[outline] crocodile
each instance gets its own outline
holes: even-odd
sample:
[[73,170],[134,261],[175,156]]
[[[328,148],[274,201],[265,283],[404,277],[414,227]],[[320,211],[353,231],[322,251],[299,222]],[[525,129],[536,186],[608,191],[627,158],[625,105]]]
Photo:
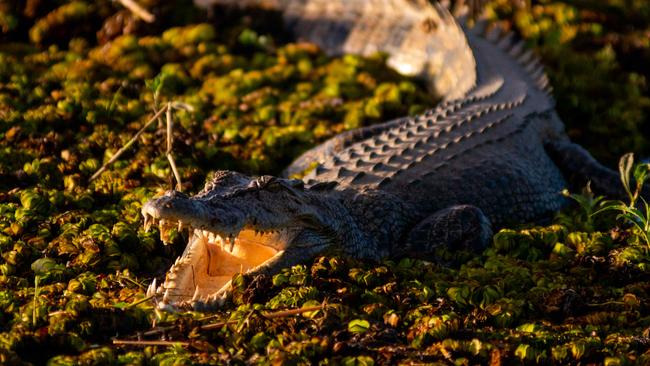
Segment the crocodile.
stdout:
[[146,229],[157,223],[164,242],[170,227],[188,228],[190,239],[184,252],[171,267],[160,286],[155,279],[147,291],[162,307],[207,310],[222,304],[231,290],[231,277],[237,273],[270,274],[306,261],[333,247],[344,254],[366,260],[410,256],[436,261],[439,248],[479,252],[487,246],[495,229],[514,224],[546,221],[567,202],[561,190],[590,182],[594,192],[618,197],[623,193],[618,174],[596,161],[584,148],[570,141],[554,108],[551,86],[538,57],[510,32],[481,19],[470,27],[462,16],[453,16],[445,5],[418,0],[206,0],[219,11],[255,7],[281,13],[284,27],[299,40],[315,43],[330,55],[349,53],[368,55],[383,51],[389,65],[402,74],[420,77],[441,101],[421,115],[405,117],[340,134],[299,156],[281,175],[252,177],[233,171],[216,171],[199,194],[192,196],[173,190],[147,202],[142,209]]

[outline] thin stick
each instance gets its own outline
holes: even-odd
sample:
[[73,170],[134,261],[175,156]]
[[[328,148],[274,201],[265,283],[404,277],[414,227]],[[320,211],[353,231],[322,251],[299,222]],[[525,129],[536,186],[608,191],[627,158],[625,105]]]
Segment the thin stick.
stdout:
[[113,342],[114,345],[124,345],[147,346],[173,346],[175,345],[188,346],[192,343],[184,341],[172,341],[150,340],[124,340],[114,339]]
[[[302,308],[287,310],[280,311],[271,313],[262,314],[263,317],[270,319],[281,318],[304,313],[308,312],[317,311],[323,309],[323,305],[317,305],[319,306],[314,306]],[[206,330],[219,329],[227,325],[236,324],[240,321],[238,320],[228,320],[230,321],[221,322],[210,324],[204,325],[199,328],[202,330]]]
[[135,302],[128,305],[127,308],[130,308],[136,306],[140,304],[148,301],[154,298],[156,296],[154,295],[150,295],[152,296],[145,297]]
[[91,177],[89,180],[90,182],[96,178],[102,173],[124,153],[144,132],[153,122],[155,122],[160,115],[167,110],[167,105],[160,110],[139,130],[119,151],[106,163],[95,173]]
[[[299,314],[321,310],[325,308],[325,303],[320,305],[314,306],[274,312],[270,313],[262,314],[262,316],[268,319],[272,319],[286,317]],[[198,328],[201,330],[210,330],[219,329],[229,325],[239,324],[240,320],[229,320],[226,321],[203,325]],[[175,327],[170,326],[168,327],[162,327],[157,329],[153,329],[149,331],[142,333],[143,336],[149,336],[158,334],[163,333],[174,328]]]
[[294,309],[279,311],[277,312],[264,314],[264,318],[265,317],[269,319],[280,318],[304,313],[309,312],[321,310],[326,306],[322,304],[315,306]]
[[37,308],[36,304],[37,302],[37,298],[39,295],[39,277],[37,274],[34,279],[35,284],[34,288],[33,305],[32,320],[32,324],[34,327],[36,323],[37,313]]
[[199,329],[204,330],[220,329],[228,325],[234,325],[240,322],[238,321],[240,320],[230,320],[228,321],[227,321],[215,323],[204,325],[199,327]]
[[172,153],[173,140],[172,129],[173,124],[172,109],[171,103],[168,103],[166,107],[167,133],[167,145],[166,156],[169,162],[173,172],[176,182],[176,191],[182,191],[182,186],[179,172],[178,172]]
[[137,16],[144,20],[145,22],[152,23],[155,21],[155,16],[149,12],[133,0],[118,0],[121,4],[132,12]]
[[142,289],[145,289],[145,286],[141,284],[127,276],[121,275],[118,276],[119,279],[123,279],[137,286]]

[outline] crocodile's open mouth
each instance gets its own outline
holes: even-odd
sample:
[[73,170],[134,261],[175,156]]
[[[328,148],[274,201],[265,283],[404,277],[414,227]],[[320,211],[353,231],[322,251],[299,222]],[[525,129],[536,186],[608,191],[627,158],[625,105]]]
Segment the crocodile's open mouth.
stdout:
[[206,302],[215,300],[214,296],[227,288],[233,275],[240,273],[246,273],[263,265],[282,252],[286,246],[287,230],[261,232],[245,226],[240,232],[218,233],[191,227],[182,223],[173,224],[165,220],[157,220],[150,216],[145,216],[145,228],[150,228],[151,224],[158,224],[162,242],[168,242],[170,230],[174,227],[181,229],[189,228],[190,237],[184,253],[177,259],[167,273],[164,283],[157,287],[154,281],[148,291],[148,295],[161,295],[164,303],[178,303],[200,301]]

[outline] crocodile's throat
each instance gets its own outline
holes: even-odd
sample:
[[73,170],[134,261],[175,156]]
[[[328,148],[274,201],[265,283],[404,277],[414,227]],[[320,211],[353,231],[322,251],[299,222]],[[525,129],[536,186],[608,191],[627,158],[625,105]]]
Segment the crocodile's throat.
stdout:
[[[182,304],[198,301],[213,301],[212,297],[228,287],[234,274],[246,273],[262,266],[276,256],[281,254],[288,244],[289,230],[261,232],[251,228],[245,228],[236,234],[227,234],[198,229],[190,229],[190,238],[183,254],[178,257],[167,273],[163,284],[156,286],[155,282],[148,291],[149,295],[162,296],[162,303]],[[167,240],[170,223],[162,222],[160,226],[161,239]]]

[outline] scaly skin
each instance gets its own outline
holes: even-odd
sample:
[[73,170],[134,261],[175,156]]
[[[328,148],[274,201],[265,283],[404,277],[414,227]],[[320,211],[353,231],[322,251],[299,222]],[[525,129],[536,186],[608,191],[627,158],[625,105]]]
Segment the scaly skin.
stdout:
[[344,133],[301,155],[284,173],[289,177],[317,164],[302,180],[268,177],[254,178],[230,171],[219,171],[200,193],[191,198],[173,191],[150,201],[142,208],[146,226],[158,221],[164,236],[169,225],[189,226],[193,236],[183,256],[172,266],[162,286],[151,285],[149,294],[157,294],[161,307],[191,307],[205,310],[222,303],[228,294],[230,277],[237,272],[273,274],[285,267],[303,262],[328,248],[338,248],[350,256],[372,260],[409,255],[434,259],[434,251],[442,245],[452,249],[482,250],[490,240],[493,227],[547,219],[566,202],[560,193],[570,182],[591,180],[593,187],[604,193],[620,195],[615,173],[596,162],[584,149],[570,142],[555,111],[546,76],[537,59],[509,34],[502,35],[498,28],[484,29],[485,23],[466,30],[444,9],[418,0],[280,0],[254,1],[210,0],[220,6],[260,6],[284,13],[285,26],[299,38],[314,42],[330,54],[387,52],[389,64],[403,73],[422,76],[434,92],[443,97],[443,102],[424,114]]

